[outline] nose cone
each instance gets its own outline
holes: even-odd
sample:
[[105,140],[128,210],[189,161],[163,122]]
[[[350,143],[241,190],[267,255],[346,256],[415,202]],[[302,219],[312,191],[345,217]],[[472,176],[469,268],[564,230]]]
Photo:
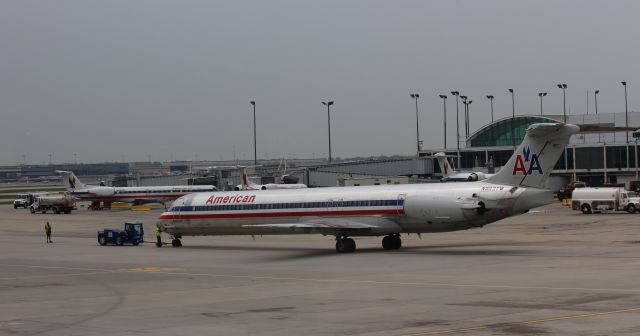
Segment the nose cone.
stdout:
[[159,228],[163,231],[167,231],[174,226],[175,222],[178,218],[180,211],[181,207],[191,200],[194,194],[188,194],[177,199],[173,202],[169,209],[162,213],[157,220],[156,225]]

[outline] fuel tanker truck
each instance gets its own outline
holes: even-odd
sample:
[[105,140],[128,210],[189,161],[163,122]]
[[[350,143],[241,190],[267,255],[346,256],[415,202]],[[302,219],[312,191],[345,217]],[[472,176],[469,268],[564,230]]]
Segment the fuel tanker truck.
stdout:
[[30,212],[34,214],[37,212],[46,213],[50,211],[57,214],[63,213],[68,214],[75,208],[75,200],[72,195],[49,194],[47,195],[41,195],[37,197],[35,201],[30,207]]

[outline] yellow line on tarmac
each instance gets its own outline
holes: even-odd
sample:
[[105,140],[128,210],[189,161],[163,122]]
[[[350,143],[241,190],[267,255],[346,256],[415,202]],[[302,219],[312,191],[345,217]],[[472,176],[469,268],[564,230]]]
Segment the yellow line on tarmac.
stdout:
[[425,332],[402,334],[402,336],[417,336],[440,335],[462,333],[472,331],[488,329],[495,326],[509,326],[518,325],[537,324],[555,321],[575,319],[595,317],[616,314],[634,312],[640,311],[640,307],[632,308],[601,312],[589,313],[573,315],[551,317],[542,319],[510,322],[498,323],[476,326],[464,328],[446,329]]

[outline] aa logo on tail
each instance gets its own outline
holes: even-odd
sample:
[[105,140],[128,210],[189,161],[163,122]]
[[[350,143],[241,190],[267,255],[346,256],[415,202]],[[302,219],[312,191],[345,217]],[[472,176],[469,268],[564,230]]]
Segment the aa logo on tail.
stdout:
[[514,165],[512,175],[516,176],[515,175],[519,172],[526,176],[531,174],[537,171],[539,174],[543,175],[543,171],[538,159],[538,154],[531,153],[529,146],[522,149],[522,154],[517,154]]
[[76,181],[75,177],[70,177],[68,180],[71,187],[71,189],[75,189],[76,187]]

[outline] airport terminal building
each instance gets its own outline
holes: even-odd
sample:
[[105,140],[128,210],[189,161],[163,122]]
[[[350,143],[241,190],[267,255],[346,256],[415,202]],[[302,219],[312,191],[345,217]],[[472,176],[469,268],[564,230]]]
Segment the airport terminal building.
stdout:
[[[516,146],[520,144],[528,127],[535,122],[563,122],[564,115],[522,115],[496,120],[469,134],[468,139],[461,138],[459,156],[456,144],[445,148],[422,149],[417,157],[410,157],[336,162],[329,164],[323,160],[291,160],[287,174],[297,177],[299,181],[313,187],[344,185],[355,183],[361,184],[364,180],[379,176],[389,177],[372,184],[393,184],[397,182],[394,176],[410,177],[410,183],[439,181],[442,176],[432,154],[445,151],[457,170],[493,172],[506,164]],[[591,186],[600,186],[606,183],[623,184],[630,189],[632,181],[640,180],[637,141],[632,132],[640,128],[640,112],[568,115],[567,122],[581,126],[582,131],[572,137],[569,144],[553,170],[549,185],[552,190],[558,190],[567,182],[582,180]],[[239,162],[201,162],[125,163],[23,165],[0,168],[0,179],[33,178],[55,175],[55,170],[72,170],[79,176],[93,176],[100,180],[107,180],[111,177],[129,175],[137,178],[125,182],[131,185],[165,185],[186,184],[184,176],[172,173],[190,174],[193,167],[222,166],[234,165]],[[216,171],[213,181],[206,180],[206,184],[215,184],[223,190],[241,183],[237,171]],[[281,172],[278,164],[274,163],[262,167],[253,174],[261,177],[263,183],[274,183]],[[252,163],[244,161],[244,166]]]

